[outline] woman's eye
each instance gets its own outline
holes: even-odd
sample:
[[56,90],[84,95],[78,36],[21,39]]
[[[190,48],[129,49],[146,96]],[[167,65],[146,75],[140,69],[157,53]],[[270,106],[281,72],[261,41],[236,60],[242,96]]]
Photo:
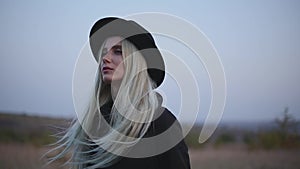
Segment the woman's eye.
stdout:
[[118,55],[122,55],[122,50],[120,49],[116,49],[115,51],[114,49],[114,54]]

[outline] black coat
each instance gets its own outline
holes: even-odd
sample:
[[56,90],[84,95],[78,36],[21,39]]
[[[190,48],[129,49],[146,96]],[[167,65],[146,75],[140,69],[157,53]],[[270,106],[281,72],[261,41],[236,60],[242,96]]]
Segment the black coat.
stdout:
[[[165,152],[161,154],[150,157],[142,158],[135,158],[123,157],[118,161],[105,169],[190,169],[190,163],[188,151],[188,148],[183,139],[177,144],[177,145]],[[152,122],[144,137],[151,137],[159,134],[167,130],[171,125],[175,125],[176,133],[174,133],[182,138],[182,130],[180,125],[178,121],[174,115],[166,108],[162,108],[160,116]],[[104,117],[108,117],[107,112],[110,112],[110,108],[103,108],[102,106],[101,110],[102,114],[104,111]]]

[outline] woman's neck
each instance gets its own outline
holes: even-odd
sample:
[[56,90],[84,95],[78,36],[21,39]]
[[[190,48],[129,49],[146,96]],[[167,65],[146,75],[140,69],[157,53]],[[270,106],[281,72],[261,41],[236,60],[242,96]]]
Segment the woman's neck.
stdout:
[[121,81],[115,81],[111,83],[111,95],[113,100],[115,100],[116,97],[118,93],[121,83]]

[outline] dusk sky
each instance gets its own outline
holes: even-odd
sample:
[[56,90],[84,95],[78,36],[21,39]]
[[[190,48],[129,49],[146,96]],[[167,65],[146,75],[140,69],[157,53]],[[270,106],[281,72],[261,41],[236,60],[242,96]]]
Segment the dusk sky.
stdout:
[[[283,0],[213,1],[126,1],[100,1],[32,1],[1,0],[0,5],[0,19],[1,23],[0,32],[0,112],[6,112],[25,113],[45,116],[66,117],[75,116],[72,98],[72,78],[77,57],[88,40],[89,31],[94,22],[105,16],[116,16],[123,17],[134,13],[147,12],[159,12],[173,15],[185,19],[194,25],[206,35],[214,46],[223,65],[226,76],[227,88],[226,103],[222,121],[247,121],[272,120],[281,115],[285,107],[289,107],[289,112],[296,118],[300,120],[300,2],[296,0]],[[199,83],[199,88],[201,99],[198,121],[203,121],[209,108],[210,98],[210,91],[208,78],[202,65],[197,66],[191,64],[191,70],[200,70],[194,73]],[[161,89],[165,91],[167,97],[171,97],[166,105],[176,114],[180,95],[170,79],[165,81]],[[164,46],[164,38],[155,37],[159,48]],[[188,54],[180,59],[190,61]]]

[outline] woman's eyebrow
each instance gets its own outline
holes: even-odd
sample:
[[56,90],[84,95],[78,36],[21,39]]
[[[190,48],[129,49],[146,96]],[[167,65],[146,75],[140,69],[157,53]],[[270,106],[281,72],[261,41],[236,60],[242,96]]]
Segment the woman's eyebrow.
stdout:
[[[122,49],[122,46],[120,45],[116,45],[112,46],[109,50],[114,49]],[[107,48],[105,47],[104,46],[103,51],[107,51]]]
[[120,45],[115,45],[110,49],[119,49],[123,47]]

